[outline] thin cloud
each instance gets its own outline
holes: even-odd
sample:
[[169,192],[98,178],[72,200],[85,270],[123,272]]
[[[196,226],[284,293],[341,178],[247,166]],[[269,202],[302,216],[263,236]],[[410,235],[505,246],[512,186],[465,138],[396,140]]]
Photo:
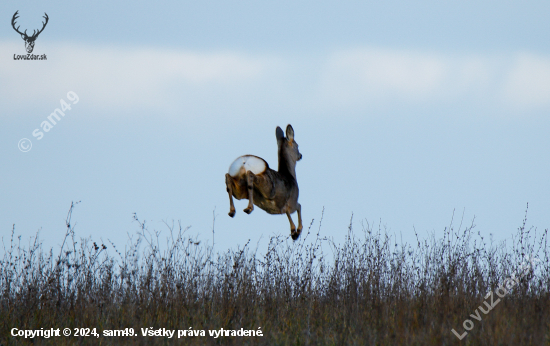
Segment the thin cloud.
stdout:
[[531,54],[524,53],[519,55],[506,77],[503,92],[504,98],[517,107],[542,107],[550,105],[550,59],[546,57],[542,57]]
[[524,109],[550,106],[550,58],[523,53],[516,56],[474,55],[451,55],[401,50],[367,49],[337,51],[330,55],[325,64],[320,77],[319,99],[323,106],[360,107],[370,104],[390,105],[396,101],[407,104],[452,103],[472,102],[477,104],[482,103],[495,108],[514,106]]
[[411,101],[421,101],[427,99],[442,86],[448,73],[449,66],[440,57],[425,54],[373,49],[369,50],[357,50],[337,52],[329,57],[323,72],[321,79],[322,90],[327,96],[344,103],[366,100],[388,100],[396,97],[407,99]]
[[[31,100],[41,101],[58,99],[61,91],[78,90],[88,102],[102,108],[127,108],[158,107],[174,98],[174,89],[191,91],[192,95],[220,90],[232,91],[246,85],[253,85],[263,79],[277,67],[278,62],[270,57],[257,57],[236,52],[200,52],[139,48],[97,47],[63,44],[59,44],[48,47],[48,61],[43,62],[37,61],[26,62],[18,61],[9,61],[0,65],[1,92],[7,97],[4,102],[23,102]],[[3,57],[20,51],[19,46],[5,42],[0,44],[0,52]]]
[[[335,51],[327,55],[310,54],[308,58],[279,55],[257,55],[233,51],[209,52],[79,45],[59,43],[50,45],[47,50],[48,61],[5,61],[0,66],[0,91],[3,96],[0,106],[6,109],[20,109],[28,104],[56,100],[70,90],[77,91],[88,104],[111,115],[117,114],[111,110],[141,110],[146,108],[179,110],[183,107],[201,112],[219,111],[237,105],[240,111],[257,107],[263,108],[282,105],[298,110],[314,111],[320,109],[359,110],[373,104],[390,107],[397,101],[402,105],[428,105],[433,103],[464,104],[480,102],[495,108],[513,106],[523,110],[550,106],[550,58],[533,54],[491,56],[481,54],[453,55],[430,52],[368,48]],[[0,56],[9,57],[22,50],[20,42],[0,42]]]

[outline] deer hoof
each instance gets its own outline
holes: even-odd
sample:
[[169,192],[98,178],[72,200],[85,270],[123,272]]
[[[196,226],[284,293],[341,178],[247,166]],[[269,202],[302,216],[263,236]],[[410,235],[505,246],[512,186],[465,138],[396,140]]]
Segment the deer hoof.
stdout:
[[230,210],[230,213],[229,211],[228,215],[233,218],[235,215],[235,210]]
[[291,237],[294,241],[298,239],[301,233],[302,232],[291,232]]
[[253,211],[253,207],[248,207],[243,210],[243,211],[248,214],[249,214]]

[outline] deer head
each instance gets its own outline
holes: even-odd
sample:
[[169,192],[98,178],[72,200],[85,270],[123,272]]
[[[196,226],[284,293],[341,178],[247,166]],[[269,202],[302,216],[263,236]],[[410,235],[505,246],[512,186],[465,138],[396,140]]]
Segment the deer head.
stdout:
[[279,150],[279,167],[278,171],[282,173],[287,172],[291,174],[295,180],[296,179],[295,168],[297,161],[301,160],[302,155],[299,151],[298,147],[298,143],[294,139],[294,131],[291,125],[289,124],[286,129],[286,139],[281,128],[279,127],[276,128],[276,134],[277,142]]
[[17,28],[15,27],[16,23],[16,19],[20,17],[16,16],[18,15],[18,11],[16,11],[16,12],[12,18],[12,26],[17,33],[19,33],[24,40],[25,42],[25,46],[27,53],[32,53],[32,52],[34,48],[35,41],[38,36],[44,29],[47,24],[49,19],[46,13],[45,12],[45,16],[42,18],[45,18],[45,22],[42,23],[43,25],[42,29],[38,30],[38,32],[35,31],[37,30],[33,30],[33,34],[30,36],[27,35],[27,31],[26,29],[24,33],[19,31],[19,25]]

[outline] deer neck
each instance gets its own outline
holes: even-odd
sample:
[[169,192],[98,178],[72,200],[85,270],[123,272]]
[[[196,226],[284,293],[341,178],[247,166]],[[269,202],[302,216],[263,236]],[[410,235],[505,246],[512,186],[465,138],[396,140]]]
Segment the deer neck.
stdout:
[[291,177],[295,180],[296,180],[296,174],[295,170],[296,162],[289,158],[284,149],[279,150],[279,161],[278,172],[283,175]]

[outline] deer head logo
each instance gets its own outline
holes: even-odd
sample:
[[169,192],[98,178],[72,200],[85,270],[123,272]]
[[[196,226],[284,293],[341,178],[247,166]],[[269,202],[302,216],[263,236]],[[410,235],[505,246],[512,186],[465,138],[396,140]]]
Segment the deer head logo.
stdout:
[[34,48],[35,41],[39,34],[43,31],[47,24],[49,19],[46,13],[45,12],[45,16],[42,18],[45,18],[45,22],[42,22],[43,26],[42,29],[38,30],[38,32],[35,31],[37,30],[33,30],[33,34],[30,36],[27,35],[27,30],[24,32],[19,31],[19,25],[17,28],[15,27],[16,23],[16,19],[19,18],[18,15],[18,11],[16,11],[12,19],[12,26],[17,33],[19,33],[25,42],[25,46],[27,53],[32,53],[32,52]]

